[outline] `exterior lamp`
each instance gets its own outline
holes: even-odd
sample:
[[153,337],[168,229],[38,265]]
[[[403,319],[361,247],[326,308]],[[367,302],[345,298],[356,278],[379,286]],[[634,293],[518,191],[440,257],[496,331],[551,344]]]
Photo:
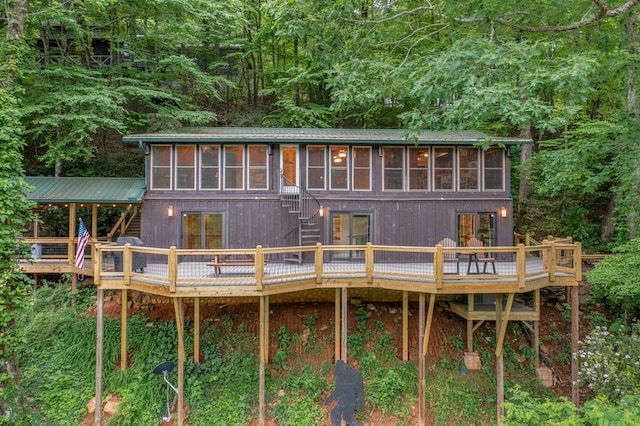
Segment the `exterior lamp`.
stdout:
[[505,207],[501,207],[499,211],[500,217],[503,218],[507,218],[508,214],[507,208]]
[[174,207],[173,205],[169,205],[167,212],[168,216],[169,217],[173,217],[174,215]]
[[324,207],[321,206],[319,209],[319,215],[320,217],[324,217],[324,212],[325,214],[324,209],[325,211]]

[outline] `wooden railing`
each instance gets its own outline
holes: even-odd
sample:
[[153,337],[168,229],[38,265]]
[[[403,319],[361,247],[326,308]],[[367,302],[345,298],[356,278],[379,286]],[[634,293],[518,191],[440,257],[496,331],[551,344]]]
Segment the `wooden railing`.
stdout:
[[[241,296],[287,292],[313,288],[364,287],[382,287],[390,289],[450,294],[473,293],[504,293],[523,292],[550,285],[573,286],[581,280],[581,244],[550,244],[534,246],[468,248],[464,247],[418,247],[369,245],[327,246],[323,245],[274,248],[207,250],[186,250],[173,247],[167,249],[125,245],[121,246],[97,244],[94,253],[94,275],[96,284],[109,288],[126,288],[139,286],[169,295],[216,295]],[[496,273],[476,273],[476,264],[479,251],[495,258]],[[299,264],[284,261],[290,254],[304,252],[313,260]],[[445,253],[453,253],[459,261],[458,269],[445,260]]]

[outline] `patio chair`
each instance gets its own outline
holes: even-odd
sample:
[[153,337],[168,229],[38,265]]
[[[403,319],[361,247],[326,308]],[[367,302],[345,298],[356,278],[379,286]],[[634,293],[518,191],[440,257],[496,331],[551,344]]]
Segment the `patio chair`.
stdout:
[[[483,268],[482,273],[486,273],[487,264],[491,264],[493,272],[493,274],[496,274],[495,262],[495,258],[490,256],[487,252],[481,251],[470,254],[469,259],[467,274],[470,274],[471,267],[472,263],[475,263],[476,269],[476,273],[479,274],[480,273],[479,266],[479,262],[483,262]],[[468,242],[468,247],[479,248],[484,248],[483,242],[476,238],[471,238]]]
[[[456,274],[459,274],[459,262],[458,253],[445,251],[444,254],[444,261],[445,265],[448,263],[455,263],[456,267]],[[449,238],[445,238],[437,243],[445,247],[452,248],[457,246],[456,242]]]

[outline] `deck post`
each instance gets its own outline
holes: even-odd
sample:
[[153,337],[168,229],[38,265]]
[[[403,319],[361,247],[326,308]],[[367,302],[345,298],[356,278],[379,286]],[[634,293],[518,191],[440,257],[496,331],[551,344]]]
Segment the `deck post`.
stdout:
[[131,283],[132,259],[131,244],[127,243],[124,245],[123,260],[124,285],[125,283],[128,287]]
[[74,264],[75,256],[74,244],[74,240],[76,237],[76,203],[69,203],[69,235],[67,256],[69,264]]
[[120,367],[121,371],[125,371],[127,366],[127,316],[128,293],[127,289],[123,289],[121,292],[121,339],[120,356],[121,354]]
[[[534,367],[537,369],[540,365],[540,339],[539,328],[540,320],[533,320],[533,334],[534,332],[533,340],[534,350],[535,350]],[[537,314],[537,317],[540,318],[541,304],[540,289],[534,290],[533,299],[534,309]]]
[[178,346],[178,382],[177,386],[178,390],[177,413],[178,414],[177,425],[180,426],[184,423],[184,362],[185,358],[184,337],[184,307],[182,298],[174,298],[174,307],[176,319]]
[[371,242],[367,242],[365,252],[365,264],[366,284],[373,284],[374,259],[374,255],[373,246]]
[[97,306],[96,339],[96,348],[95,395],[95,402],[94,425],[101,425],[102,403],[102,383],[103,361],[104,324],[104,290],[98,287],[97,294]]
[[265,426],[265,412],[266,408],[265,397],[265,371],[268,360],[269,334],[269,296],[260,296],[260,310],[259,315],[260,319],[259,330],[260,349],[259,372],[259,426]]
[[[467,346],[468,352],[473,352],[473,341],[474,325],[472,319],[467,319],[466,323],[467,327]],[[468,305],[468,311],[470,315],[475,309],[475,294],[467,293]]]
[[347,331],[348,323],[347,312],[348,308],[347,303],[347,288],[343,287],[341,290],[341,335],[340,339],[341,343],[341,358],[346,364],[347,360]]
[[516,268],[519,288],[521,289],[525,288],[526,282],[526,256],[525,247],[523,244],[519,244],[517,247]]
[[408,332],[408,316],[409,312],[408,299],[409,299],[407,290],[402,292],[403,302],[402,329],[402,361],[409,361],[409,355]]
[[264,268],[264,256],[261,245],[257,245],[256,248],[255,260],[255,264],[256,286],[257,290],[263,290]]
[[316,245],[315,256],[315,264],[316,284],[322,284],[323,259],[323,255],[322,244],[318,242]]
[[193,312],[194,320],[193,318],[194,324],[194,337],[193,350],[194,354],[193,355],[195,363],[200,363],[200,297],[194,297],[194,308],[193,306],[194,314]]
[[175,293],[176,289],[177,273],[177,264],[176,247],[172,245],[169,249],[168,258],[168,273],[169,289],[170,293]]
[[579,286],[578,285],[571,287],[571,305],[572,309],[571,314],[571,321],[572,329],[571,333],[572,349],[572,354],[573,354],[571,363],[572,381],[572,401],[577,407],[579,403],[579,390],[578,386],[579,372],[579,365],[578,356],[579,345],[578,341],[579,337]]
[[419,419],[419,426],[424,426],[425,424],[426,405],[424,388],[425,390],[425,360],[426,356],[424,350],[425,318],[425,293],[419,293],[419,315],[418,322],[419,326],[418,335],[418,346],[419,386],[419,411],[418,415]]
[[443,246],[437,243],[436,247],[436,251],[434,257],[434,272],[436,284],[436,289],[443,289],[444,260]]
[[435,305],[435,293],[430,293],[429,307],[428,309],[426,326],[424,335],[423,352],[423,356],[426,356],[428,349],[429,344],[430,332],[432,326],[434,309]]
[[340,339],[341,335],[341,289],[336,287],[335,291],[334,304],[334,333],[335,337],[334,350],[334,365],[337,360],[341,359],[341,343]]
[[[503,352],[498,350],[498,340],[497,340],[496,349],[496,366],[497,400],[497,424],[503,424],[504,409],[503,405],[504,401],[504,375]],[[503,322],[502,312],[503,294],[496,294],[496,334],[497,336],[502,327],[502,320]]]

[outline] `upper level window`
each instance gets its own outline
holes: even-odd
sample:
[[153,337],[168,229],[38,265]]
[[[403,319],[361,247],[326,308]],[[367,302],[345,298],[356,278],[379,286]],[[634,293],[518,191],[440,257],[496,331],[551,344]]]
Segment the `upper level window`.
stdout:
[[371,147],[352,147],[352,170],[353,190],[364,190],[368,191],[371,190]]
[[220,148],[216,145],[200,145],[200,189],[220,189]]
[[504,163],[503,150],[500,148],[490,148],[484,152],[484,190],[504,190]]
[[244,187],[243,179],[244,161],[243,154],[244,156],[244,150],[243,146],[235,145],[224,146],[224,189],[243,189]]
[[176,146],[176,180],[175,189],[195,189],[195,146]]
[[445,148],[437,147],[433,149],[434,161],[434,190],[453,190],[453,172],[454,148]]
[[385,147],[383,150],[383,190],[390,191],[396,190],[401,192],[404,188],[403,179],[404,149],[400,147]]
[[248,147],[249,156],[248,163],[249,164],[248,171],[248,185],[249,189],[267,189],[267,145],[253,145]]
[[480,151],[476,148],[472,147],[461,147],[458,149],[459,179],[459,190],[476,190],[480,187],[478,185],[479,163],[479,155]]
[[409,190],[429,190],[429,163],[430,159],[429,154],[429,148],[419,147],[413,148],[409,148]]
[[151,170],[151,189],[171,189],[172,167],[171,159],[172,147],[168,145],[155,145],[151,147],[151,161],[152,165]]
[[326,148],[323,146],[309,146],[307,149],[307,188],[310,189],[322,190],[326,189],[325,168],[325,158]]
[[348,190],[348,150],[346,146],[337,146],[335,147],[331,147],[331,160],[330,164],[331,174],[331,184],[330,186],[332,190]]

